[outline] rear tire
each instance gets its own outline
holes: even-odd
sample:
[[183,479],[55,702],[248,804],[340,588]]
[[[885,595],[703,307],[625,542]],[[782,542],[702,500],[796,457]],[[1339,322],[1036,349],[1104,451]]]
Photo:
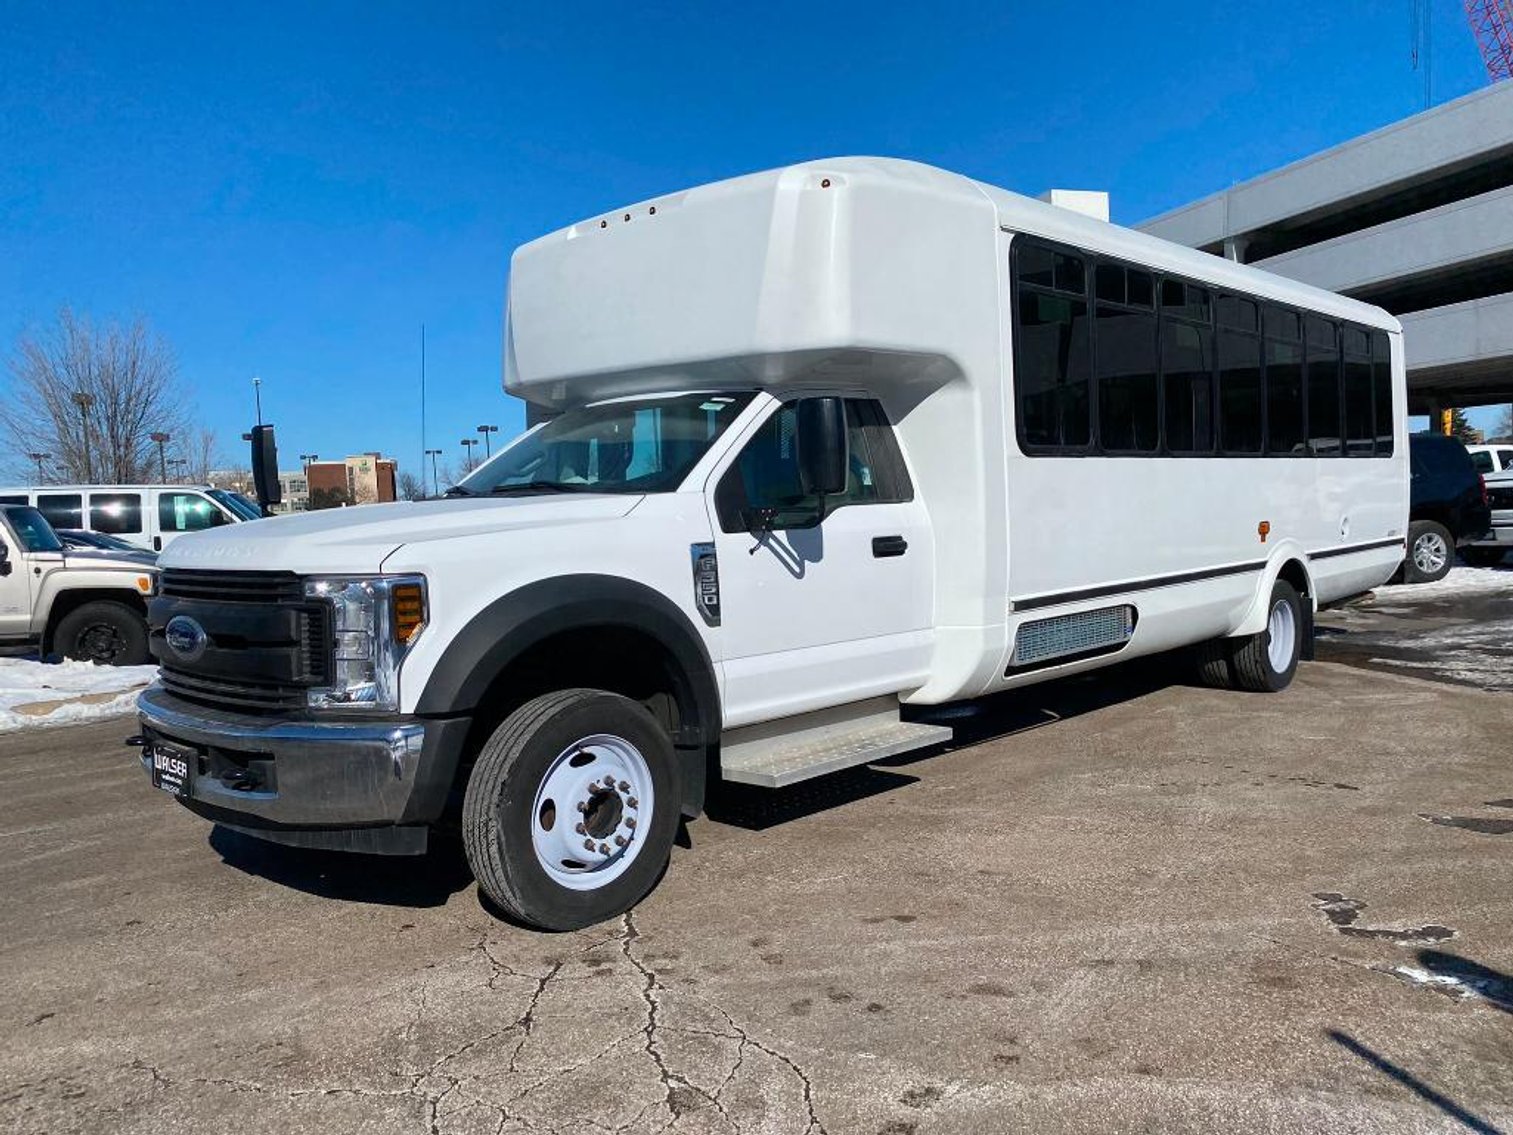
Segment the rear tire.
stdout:
[[55,649],[67,658],[94,662],[101,665],[142,665],[149,661],[148,629],[144,618],[139,612],[123,603],[108,601],[96,601],[83,604],[59,619],[52,636]]
[[483,893],[513,918],[537,927],[558,931],[579,929],[625,913],[654,887],[669,860],[680,817],[680,776],[670,739],[655,718],[640,704],[605,691],[578,689],[552,693],[533,699],[510,715],[485,743],[468,779],[463,805],[462,836],[467,860]]
[[1208,687],[1218,689],[1233,689],[1235,684],[1230,665],[1231,645],[1229,640],[1220,638],[1199,643],[1194,649],[1194,659],[1200,683]]
[[1415,521],[1410,524],[1407,545],[1408,549],[1403,568],[1404,582],[1410,584],[1435,582],[1447,576],[1453,561],[1455,549],[1454,538],[1445,526],[1433,521]]
[[1259,633],[1232,641],[1230,660],[1236,683],[1240,689],[1256,692],[1279,692],[1290,685],[1302,655],[1307,624],[1300,595],[1287,580],[1278,579],[1274,585],[1268,608],[1267,628]]
[[1478,546],[1460,548],[1459,553],[1466,563],[1475,567],[1495,567],[1502,563],[1506,554],[1506,549],[1500,547]]

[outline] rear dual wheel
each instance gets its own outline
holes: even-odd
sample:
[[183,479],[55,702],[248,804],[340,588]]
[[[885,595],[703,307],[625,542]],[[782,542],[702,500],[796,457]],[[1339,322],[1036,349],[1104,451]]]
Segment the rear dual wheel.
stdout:
[[603,691],[580,689],[542,695],[510,714],[484,745],[468,781],[463,805],[463,840],[468,862],[483,892],[509,915],[529,924],[551,930],[575,930],[625,913],[654,887],[670,856],[681,809],[681,784],[671,742],[659,722],[639,703]]
[[1256,692],[1279,692],[1291,684],[1301,657],[1306,624],[1302,597],[1287,580],[1278,579],[1273,587],[1265,630],[1253,635],[1212,640],[1196,647],[1199,674],[1204,684],[1219,688],[1236,688]]

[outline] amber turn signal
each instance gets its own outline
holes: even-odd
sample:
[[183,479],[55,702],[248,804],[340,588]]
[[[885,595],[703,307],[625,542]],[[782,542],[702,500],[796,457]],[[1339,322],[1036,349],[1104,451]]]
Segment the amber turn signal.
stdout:
[[425,609],[423,589],[420,584],[397,584],[391,592],[395,641],[407,645],[423,627],[425,619]]

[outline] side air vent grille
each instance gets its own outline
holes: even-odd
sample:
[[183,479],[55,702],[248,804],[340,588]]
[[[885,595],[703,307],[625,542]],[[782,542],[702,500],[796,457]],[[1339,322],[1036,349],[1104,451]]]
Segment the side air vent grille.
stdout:
[[1052,659],[1109,652],[1123,646],[1132,635],[1136,620],[1135,608],[1129,604],[1026,622],[1018,627],[1010,663],[1010,670],[1034,666]]

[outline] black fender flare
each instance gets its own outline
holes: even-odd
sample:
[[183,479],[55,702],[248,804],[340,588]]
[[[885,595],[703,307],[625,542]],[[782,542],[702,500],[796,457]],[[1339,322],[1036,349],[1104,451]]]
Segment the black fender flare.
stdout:
[[510,592],[481,609],[450,642],[426,682],[415,711],[421,717],[449,717],[472,714],[497,676],[530,648],[560,632],[598,627],[628,629],[644,633],[665,648],[674,662],[671,670],[680,724],[673,740],[683,771],[684,811],[692,815],[702,809],[709,753],[719,738],[722,721],[720,700],[713,665],[703,641],[687,616],[663,594],[643,584],[617,576],[577,574],[541,580]]

